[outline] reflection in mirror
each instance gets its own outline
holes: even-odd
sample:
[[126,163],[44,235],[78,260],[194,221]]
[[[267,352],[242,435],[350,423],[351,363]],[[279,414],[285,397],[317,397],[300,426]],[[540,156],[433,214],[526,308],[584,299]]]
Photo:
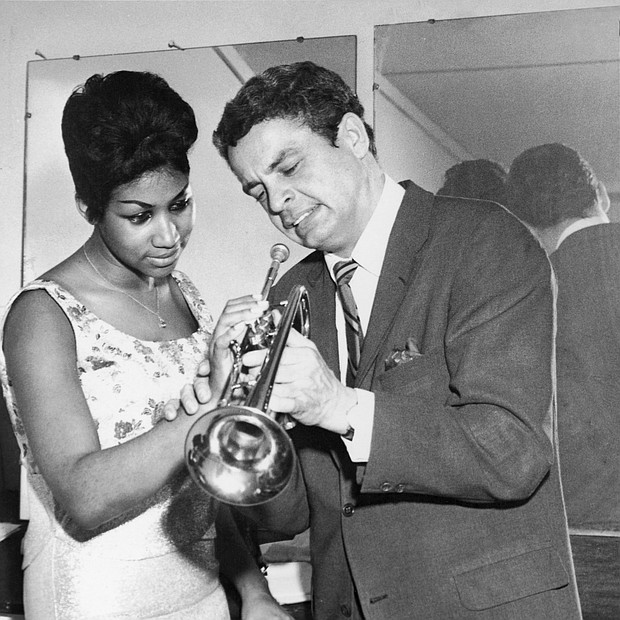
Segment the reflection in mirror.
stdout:
[[485,158],[507,165],[526,148],[549,142],[561,142],[577,150],[592,166],[607,188],[612,202],[611,219],[620,221],[620,146],[618,32],[619,7],[378,26],[375,33],[376,55],[375,125],[379,150],[384,166],[397,178],[411,178],[431,192],[441,187],[444,171],[461,160]]
[[[558,284],[556,351],[558,443],[568,522],[584,618],[620,618],[620,596],[617,579],[620,553],[620,341],[620,154],[620,85],[618,35],[620,7],[601,8],[382,26],[375,28],[375,126],[379,156],[387,172],[398,179],[410,178],[434,193],[441,188],[445,172],[460,161],[482,159],[491,160],[509,167],[522,152],[548,143],[562,143],[582,155],[607,190],[609,204],[599,186],[575,161],[563,148],[541,149],[554,154],[545,164],[543,158],[513,166],[510,189],[521,185],[519,214],[541,241],[553,264]],[[557,209],[557,220],[538,224],[524,216],[525,204],[539,218],[542,204]],[[508,196],[505,204],[517,213],[517,202]],[[565,213],[568,204],[576,204],[577,213]],[[611,224],[606,223],[603,211],[608,204]]]
[[[229,298],[260,291],[265,271],[270,264],[269,251],[272,244],[286,240],[272,225],[254,200],[243,195],[236,180],[211,143],[211,135],[218,122],[226,102],[234,96],[243,81],[271,65],[306,60],[311,60],[335,70],[354,88],[356,75],[355,36],[248,44],[215,48],[200,48],[68,59],[31,61],[28,66],[25,226],[24,238],[23,281],[27,282],[57,263],[78,248],[90,234],[91,228],[79,215],[74,206],[74,189],[63,148],[60,127],[63,107],[71,91],[93,74],[126,69],[158,73],[192,106],[196,114],[199,130],[198,140],[190,155],[192,186],[197,205],[196,222],[191,240],[180,261],[179,268],[187,273],[201,291],[210,310],[216,318]],[[291,258],[282,267],[282,273],[306,253],[305,248],[289,243]]]

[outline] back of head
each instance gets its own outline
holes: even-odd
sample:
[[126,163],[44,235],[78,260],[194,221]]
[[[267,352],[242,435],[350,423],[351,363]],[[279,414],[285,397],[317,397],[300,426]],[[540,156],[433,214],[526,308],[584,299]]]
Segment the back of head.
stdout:
[[62,135],[77,196],[88,208],[88,219],[93,223],[99,221],[109,201],[112,191],[119,186],[130,182],[148,172],[167,167],[189,174],[189,166],[187,153],[196,140],[198,132],[192,108],[159,76],[146,72],[119,71],[105,75],[93,75],[69,97],[64,109],[62,123]]
[[601,185],[596,178],[590,165],[574,150],[562,144],[552,143],[533,147],[523,152],[515,159],[510,168],[507,186],[508,193],[507,204],[508,209],[527,224],[542,229],[554,226],[569,218],[584,218],[594,214],[598,204]]
[[[247,81],[232,100],[226,104],[222,117],[213,135],[213,141],[221,156],[228,161],[228,147],[234,147],[256,124],[275,119],[297,119],[316,133],[326,138],[335,146],[339,124],[344,114],[351,112],[363,119],[364,110],[356,95],[337,73],[308,61],[271,67]],[[373,130],[364,122],[370,141],[370,151],[376,156]]]
[[507,176],[507,171],[500,163],[486,159],[464,160],[445,171],[445,183],[436,194],[494,201],[505,205],[505,188]]

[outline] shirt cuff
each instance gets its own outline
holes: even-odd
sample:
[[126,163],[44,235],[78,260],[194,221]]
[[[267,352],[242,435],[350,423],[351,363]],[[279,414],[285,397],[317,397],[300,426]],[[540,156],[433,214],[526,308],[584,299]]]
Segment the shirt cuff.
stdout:
[[349,425],[354,429],[353,438],[350,440],[343,438],[342,440],[353,462],[367,462],[369,458],[371,445],[374,416],[375,400],[374,393],[368,391],[355,388],[358,400],[357,404],[350,409],[347,414]]

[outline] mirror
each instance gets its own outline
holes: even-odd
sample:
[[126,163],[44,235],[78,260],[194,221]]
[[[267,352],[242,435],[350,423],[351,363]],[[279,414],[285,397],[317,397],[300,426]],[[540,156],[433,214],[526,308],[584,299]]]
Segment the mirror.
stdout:
[[620,7],[601,8],[378,26],[375,30],[375,124],[379,156],[388,173],[398,180],[410,178],[426,189],[435,192],[442,184],[445,170],[461,160],[482,158],[495,160],[507,166],[525,149],[548,142],[561,142],[575,149],[590,163],[610,194],[612,221],[620,221],[620,117],[618,113],[620,90],[618,35]]
[[179,269],[187,273],[201,292],[215,319],[229,298],[260,291],[270,262],[269,251],[272,244],[286,240],[291,250],[291,258],[282,267],[282,273],[308,251],[290,242],[274,228],[255,201],[244,195],[238,183],[211,143],[211,135],[219,120],[225,104],[248,77],[272,65],[308,59],[334,69],[355,89],[356,75],[356,40],[353,36],[247,44],[215,48],[171,49],[167,51],[65,59],[32,61],[28,65],[27,88],[26,181],[23,267],[22,280],[26,282],[41,274],[77,249],[90,234],[91,228],[75,210],[74,190],[61,139],[61,118],[64,105],[72,90],[94,73],[106,73],[122,69],[151,71],[160,74],[194,108],[199,128],[199,139],[190,154],[191,180],[197,205],[195,228],[190,242],[179,263]]
[[[607,188],[611,204],[609,212],[611,222],[620,222],[620,69],[618,39],[620,6],[612,7],[380,26],[375,30],[375,125],[379,155],[387,172],[398,180],[409,178],[433,193],[443,185],[445,171],[462,160],[490,159],[508,166],[526,149],[548,143],[562,143],[578,151],[588,161]],[[596,494],[600,512],[592,502],[592,516],[576,494],[591,484],[598,470],[586,471],[582,480],[566,479],[565,492],[572,538],[580,534],[606,536],[617,527],[618,515],[605,512],[614,510],[614,489]],[[581,598],[591,606],[600,600],[613,599],[611,577],[594,567],[605,565],[579,547],[576,566],[579,588],[591,598]],[[573,421],[566,424],[574,433],[574,444],[602,441],[607,413],[593,404],[593,411],[603,422],[599,425],[586,418],[578,432]],[[602,348],[606,335],[570,324],[563,341],[599,341]],[[611,293],[591,304],[602,306],[601,316],[608,314],[610,325],[615,321],[617,304],[613,287],[603,284]],[[591,265],[608,251],[610,269],[599,269],[611,279],[615,263],[612,245],[605,245],[586,265]],[[595,368],[589,368],[587,383],[602,391],[601,402],[610,394],[596,387],[609,384]],[[559,264],[567,271],[579,272],[574,248]],[[601,453],[593,462],[613,475],[612,458],[607,459],[601,443]],[[572,473],[586,460],[582,454],[575,459],[565,459],[566,470]],[[574,359],[583,366],[599,351],[583,346],[588,355]],[[582,383],[564,373],[564,385]],[[557,401],[570,401],[573,395],[564,390]],[[574,305],[586,312],[589,307],[576,299]],[[570,345],[562,360],[572,359]],[[598,319],[588,316],[588,322],[596,326]],[[573,279],[568,286],[580,290]],[[565,317],[567,301],[561,306]],[[565,403],[558,416],[567,411]],[[617,440],[610,436],[609,445]],[[562,291],[562,275],[558,287]]]

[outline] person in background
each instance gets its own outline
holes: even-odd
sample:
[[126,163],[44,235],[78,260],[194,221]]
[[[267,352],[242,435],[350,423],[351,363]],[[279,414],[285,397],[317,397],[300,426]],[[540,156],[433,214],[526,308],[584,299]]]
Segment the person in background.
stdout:
[[437,195],[489,200],[505,205],[506,196],[505,187],[508,173],[504,166],[497,162],[486,159],[477,159],[475,160],[466,160],[458,163],[446,170],[444,184],[438,191]]
[[[562,144],[552,143],[530,148],[519,155],[511,165],[508,182],[508,208],[529,226],[548,254],[556,275],[558,288],[556,341],[558,433],[562,481],[577,576],[585,618],[620,618],[620,434],[620,225],[608,221],[609,199],[604,186],[588,162],[575,150]],[[592,567],[599,564],[601,568],[592,574]]]
[[[300,461],[287,488],[274,500],[244,512],[274,530],[290,535],[309,529],[313,573],[313,610],[317,620],[344,618],[393,620],[466,618],[574,620],[581,617],[571,558],[554,441],[553,374],[554,295],[551,269],[544,252],[524,225],[498,204],[434,196],[409,181],[397,184],[378,165],[372,129],[366,124],[359,99],[336,73],[308,62],[273,67],[249,80],[226,106],[213,140],[247,195],[254,197],[276,227],[291,240],[315,251],[284,274],[273,290],[272,299],[282,300],[295,283],[306,285],[310,300],[310,340],[291,330],[272,392],[270,408],[293,416],[299,423],[290,431]],[[199,412],[205,381],[200,375],[181,398],[187,412]],[[251,369],[260,363],[265,352],[251,351],[243,359]]]
[[93,227],[92,235],[78,250],[15,294],[3,320],[0,375],[13,426],[34,493],[30,499],[30,518],[24,545],[24,600],[27,620],[112,618],[229,619],[227,600],[217,574],[221,565],[241,592],[244,620],[290,618],[271,597],[264,579],[240,537],[226,506],[219,506],[191,482],[184,466],[184,442],[193,419],[184,414],[171,421],[164,419],[164,403],[175,396],[207,354],[212,362],[210,406],[215,406],[228,359],[227,342],[264,306],[250,297],[225,310],[215,328],[203,300],[188,277],[174,268],[192,232],[195,210],[189,179],[188,152],[198,136],[193,110],[160,76],[144,72],[123,71],[92,76],[70,96],[63,111],[62,132],[80,213]]

